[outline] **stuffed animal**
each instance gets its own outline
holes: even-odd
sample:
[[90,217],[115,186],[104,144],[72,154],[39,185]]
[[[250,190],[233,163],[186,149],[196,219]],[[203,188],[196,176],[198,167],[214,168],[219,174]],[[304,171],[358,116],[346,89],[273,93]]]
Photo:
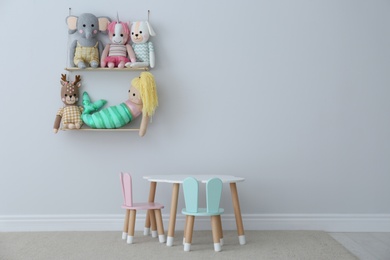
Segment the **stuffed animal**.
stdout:
[[108,25],[109,37],[111,41],[111,44],[107,44],[104,49],[102,54],[101,61],[101,67],[106,67],[106,64],[110,68],[118,67],[119,68],[124,68],[126,63],[131,62],[135,62],[136,60],[135,54],[130,44],[127,43],[130,41],[130,31],[127,23],[121,22],[117,22],[112,22]]
[[83,100],[84,110],[82,114],[82,119],[84,123],[92,128],[107,129],[119,128],[131,122],[135,118],[142,114],[142,118],[139,133],[140,136],[144,136],[148,125],[149,117],[153,115],[158,104],[157,92],[154,77],[150,72],[142,72],[139,77],[134,78],[131,82],[128,100],[118,105],[105,108],[99,111],[99,109],[103,107],[106,102],[105,100],[100,100],[96,102],[92,103],[87,91],[83,93]]
[[155,33],[149,22],[145,21],[139,21],[133,23],[131,27],[131,39],[133,43],[132,46],[136,56],[136,62],[128,63],[127,62],[126,67],[145,67],[149,66],[154,69],[155,63],[155,56],[153,44],[149,40],[150,36],[155,36]]
[[82,125],[81,114],[83,110],[83,107],[76,104],[79,99],[79,89],[81,85],[80,80],[80,75],[76,75],[74,81],[72,82],[66,80],[66,75],[62,74],[61,80],[60,82],[62,86],[61,89],[61,99],[65,106],[61,108],[57,112],[53,128],[54,133],[57,133],[60,126],[61,120],[62,122],[63,128],[74,129],[79,129]]
[[99,66],[100,62],[100,58],[102,53],[103,47],[102,43],[98,39],[98,32],[105,32],[110,21],[109,17],[96,17],[95,15],[88,13],[82,13],[79,17],[75,16],[67,16],[66,21],[69,30],[69,34],[75,34],[75,40],[70,44],[69,50],[70,66],[73,67],[77,66],[79,68],[83,69],[89,66],[95,68]]

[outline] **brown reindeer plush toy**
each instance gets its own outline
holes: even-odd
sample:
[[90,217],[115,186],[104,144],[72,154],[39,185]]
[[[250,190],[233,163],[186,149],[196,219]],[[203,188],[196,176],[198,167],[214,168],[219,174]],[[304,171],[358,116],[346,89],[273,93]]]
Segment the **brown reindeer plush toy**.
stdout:
[[80,80],[80,75],[76,75],[74,81],[72,82],[66,80],[66,75],[61,73],[62,77],[60,82],[62,86],[61,89],[61,98],[64,106],[58,110],[55,120],[53,129],[54,133],[57,133],[60,126],[62,120],[62,125],[64,129],[81,129],[82,123],[81,114],[83,110],[83,107],[76,104],[79,99],[79,89],[81,85]]

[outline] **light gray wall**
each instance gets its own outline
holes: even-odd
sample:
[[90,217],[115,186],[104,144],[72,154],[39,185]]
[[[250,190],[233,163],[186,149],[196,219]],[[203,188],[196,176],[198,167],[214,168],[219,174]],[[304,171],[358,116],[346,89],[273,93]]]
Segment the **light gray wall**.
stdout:
[[[125,0],[84,2],[80,1],[7,0],[1,2],[2,38],[0,42],[1,56],[1,116],[3,120],[0,130],[1,149],[0,215],[87,214],[119,214],[121,199],[118,175],[120,171],[131,171],[134,177],[135,193],[138,200],[147,198],[149,185],[141,176],[153,174],[229,174],[245,177],[246,181],[238,185],[242,211],[246,214],[279,213],[284,214],[305,213],[390,214],[390,162],[390,89],[390,5],[389,1],[338,0],[328,1],[216,1],[200,0],[191,2],[170,0],[132,1]],[[56,135],[51,132],[55,114],[61,105],[59,80],[67,61],[67,29],[65,21],[70,6],[75,16],[85,12],[115,17],[117,10],[123,20],[146,20],[147,10],[151,10],[150,20],[157,34],[154,38],[157,64],[153,71],[158,85],[160,105],[146,136],[142,139],[135,133],[109,132],[60,132]],[[93,97],[108,99],[112,105],[125,100],[130,81],[138,72],[82,72],[82,89],[90,92]],[[163,203],[170,204],[171,185],[159,185],[156,197]],[[228,213],[233,213],[230,204],[224,203]],[[226,185],[224,200],[230,196]]]

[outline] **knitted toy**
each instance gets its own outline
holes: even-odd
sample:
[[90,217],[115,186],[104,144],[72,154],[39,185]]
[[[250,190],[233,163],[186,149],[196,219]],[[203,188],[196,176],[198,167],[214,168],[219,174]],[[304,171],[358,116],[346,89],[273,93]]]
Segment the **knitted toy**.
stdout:
[[109,37],[111,41],[111,44],[107,44],[104,49],[102,54],[101,63],[101,67],[105,67],[106,65],[110,68],[116,67],[120,68],[124,68],[126,63],[131,61],[132,62],[136,62],[135,54],[131,45],[127,43],[130,39],[130,31],[127,23],[119,22],[112,22],[108,25]]
[[61,82],[61,97],[63,104],[64,102],[64,107],[60,108],[57,113],[56,116],[53,128],[54,133],[57,133],[60,126],[61,121],[64,128],[72,129],[76,128],[77,129],[81,128],[82,123],[81,116],[83,109],[81,106],[77,106],[77,102],[79,98],[79,89],[81,85],[80,80],[80,75],[75,75],[75,81],[71,82],[66,80],[66,75],[62,73]]
[[136,62],[128,63],[127,62],[126,67],[144,67],[149,66],[154,69],[155,63],[155,56],[153,44],[149,40],[150,36],[155,36],[155,33],[149,22],[145,21],[139,21],[133,23],[131,27],[131,39],[133,43],[132,46],[136,56]]
[[69,30],[69,34],[75,34],[75,40],[71,44],[69,49],[70,65],[72,67],[78,66],[76,67],[83,69],[89,66],[95,68],[99,66],[100,62],[99,58],[100,58],[103,48],[102,44],[97,38],[99,31],[102,32],[106,31],[108,24],[111,20],[107,17],[97,17],[94,15],[89,13],[85,13],[78,16],[67,16],[66,21]]
[[139,77],[132,79],[129,91],[129,99],[119,105],[113,106],[99,110],[99,109],[103,107],[106,102],[105,100],[100,100],[92,103],[87,91],[83,93],[83,100],[84,110],[82,114],[82,119],[84,123],[92,128],[107,129],[119,128],[131,122],[135,118],[142,114],[142,118],[139,133],[140,136],[144,136],[148,125],[149,117],[153,115],[158,104],[157,92],[154,77],[150,72],[142,72]]

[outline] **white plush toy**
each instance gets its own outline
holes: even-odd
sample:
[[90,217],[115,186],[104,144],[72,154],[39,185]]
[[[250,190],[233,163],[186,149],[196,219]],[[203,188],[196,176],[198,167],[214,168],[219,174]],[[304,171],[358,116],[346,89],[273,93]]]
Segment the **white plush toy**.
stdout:
[[150,36],[155,36],[155,32],[149,23],[150,22],[144,21],[133,22],[130,31],[131,36],[132,46],[136,56],[136,62],[130,62],[126,63],[126,67],[132,68],[133,67],[149,67],[154,68],[155,64],[155,56],[153,44],[149,40]]

